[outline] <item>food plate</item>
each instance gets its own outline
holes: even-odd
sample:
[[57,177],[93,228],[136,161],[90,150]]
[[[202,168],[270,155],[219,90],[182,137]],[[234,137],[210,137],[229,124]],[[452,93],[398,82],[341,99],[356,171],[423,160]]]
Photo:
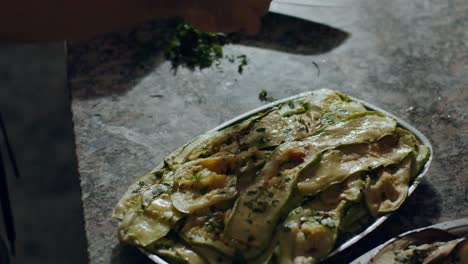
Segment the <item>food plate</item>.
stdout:
[[[460,219],[441,223],[430,226],[409,231],[402,234],[397,237],[400,237],[418,231],[430,228],[441,229],[459,237],[468,236],[468,218],[463,218],[465,219]],[[385,246],[397,238],[394,238],[378,246],[356,259],[349,264],[360,264],[369,263],[372,258]]]
[[[429,156],[424,166],[417,175],[408,189],[408,197],[412,194],[428,170],[433,157],[433,149],[428,139],[419,131],[404,121],[397,117],[378,107],[371,104],[355,98],[349,97],[351,100],[362,104],[366,109],[382,113],[386,116],[393,118],[397,123],[398,126],[413,133],[418,140],[424,145],[428,147],[430,151]],[[301,93],[301,94],[280,100],[263,106],[248,112],[220,125],[207,133],[218,131],[235,125],[259,113],[263,113],[276,106],[303,97],[312,95],[312,92]],[[374,230],[386,220],[389,218],[390,214],[386,214],[375,219],[372,224],[371,224],[360,233],[351,237],[337,247],[327,255],[328,258],[346,249]],[[152,260],[157,263],[166,264],[166,261],[154,254],[150,253],[143,249],[140,249]],[[163,168],[164,164],[160,164],[155,170],[155,171]]]

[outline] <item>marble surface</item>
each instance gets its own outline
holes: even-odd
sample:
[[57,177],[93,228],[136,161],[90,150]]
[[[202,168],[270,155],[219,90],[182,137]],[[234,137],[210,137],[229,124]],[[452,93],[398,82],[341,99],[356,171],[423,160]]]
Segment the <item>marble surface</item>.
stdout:
[[468,217],[468,123],[468,4],[461,0],[370,1],[347,1],[351,5],[343,7],[311,8],[273,4],[275,11],[297,15],[306,21],[275,15],[270,16],[260,37],[244,39],[240,44],[225,47],[226,54],[247,54],[249,62],[242,75],[238,75],[236,65],[225,61],[219,67],[195,72],[180,67],[175,74],[169,63],[156,53],[146,53],[147,60],[143,63],[135,60],[135,55],[145,47],[145,43],[158,37],[158,23],[150,23],[123,33],[107,35],[90,41],[69,44],[69,86],[72,92],[72,103],[88,245],[91,263],[145,263],[145,258],[134,249],[119,245],[116,236],[116,222],[111,219],[111,212],[116,202],[135,178],[151,170],[170,152],[194,137],[240,114],[264,104],[258,100],[259,90],[266,89],[274,98],[282,98],[306,91],[324,87],[341,91],[379,106],[411,123],[428,137],[434,145],[435,159],[427,177],[406,204],[378,230],[330,262],[345,263],[394,235],[413,228],[447,220]]

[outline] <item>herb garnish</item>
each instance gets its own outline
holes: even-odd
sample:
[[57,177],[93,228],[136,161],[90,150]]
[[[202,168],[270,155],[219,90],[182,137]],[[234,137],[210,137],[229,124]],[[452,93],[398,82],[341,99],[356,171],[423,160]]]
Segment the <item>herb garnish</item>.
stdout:
[[322,124],[331,125],[335,124],[335,122],[332,117],[328,114],[324,114],[321,119],[322,123]]
[[271,102],[275,100],[272,96],[269,96],[267,91],[264,89],[262,89],[259,94],[259,97],[258,97],[260,101],[269,102]]
[[227,34],[221,33],[210,33],[201,31],[188,24],[179,21],[175,26],[170,26],[163,29],[162,34],[157,40],[153,39],[148,42],[143,44],[142,48],[135,55],[136,60],[141,63],[150,58],[152,54],[156,53],[158,50],[162,50],[166,59],[170,61],[174,70],[181,66],[185,66],[191,69],[197,68],[202,69],[210,67],[214,64],[219,66],[223,58],[227,58],[229,62],[234,63],[238,60],[238,73],[242,74],[246,65],[249,63],[246,55],[232,55],[224,56],[223,51],[223,46],[232,43],[237,43],[241,36],[237,33],[231,33]]
[[245,55],[240,55],[236,57],[239,59],[240,59],[240,64],[238,66],[238,73],[241,74],[243,73],[243,69],[248,63],[247,56]]

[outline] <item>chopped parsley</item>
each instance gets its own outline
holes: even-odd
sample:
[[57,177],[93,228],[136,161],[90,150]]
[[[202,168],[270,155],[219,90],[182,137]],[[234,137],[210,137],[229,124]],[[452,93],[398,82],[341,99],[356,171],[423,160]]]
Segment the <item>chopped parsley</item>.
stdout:
[[174,24],[166,26],[162,30],[161,35],[157,36],[142,44],[135,54],[135,59],[137,63],[142,64],[153,57],[161,50],[165,58],[170,61],[174,70],[181,66],[184,66],[190,69],[202,69],[210,67],[214,65],[219,67],[223,58],[225,58],[231,63],[238,62],[238,73],[242,74],[246,65],[249,63],[246,54],[236,55],[229,55],[225,56],[223,50],[224,45],[232,43],[237,43],[240,39],[239,33],[231,33],[227,34],[221,33],[210,33],[201,31],[187,24],[180,21]]
[[308,111],[312,108],[311,107],[309,102],[300,102],[302,107],[304,110],[304,111]]
[[202,177],[201,176],[199,173],[197,173],[193,174],[190,178],[192,180],[198,182],[200,181]]
[[240,61],[240,62],[238,66],[238,73],[240,74],[244,73],[243,72],[244,67],[248,64],[247,56],[245,55],[241,55],[237,56],[237,60],[238,58]]
[[279,202],[278,200],[272,199],[274,197],[274,193],[265,189],[262,189],[262,188],[255,191],[248,191],[246,194],[250,196],[248,201],[244,202],[244,205],[248,207],[252,212],[258,213],[262,213],[266,211],[268,207],[275,207]]
[[162,184],[158,184],[152,187],[152,189],[151,193],[152,193],[154,199],[160,196],[168,190],[170,188],[167,186]]
[[138,193],[142,191],[142,190],[146,185],[147,184],[143,181],[138,181],[137,183],[137,187],[131,192],[134,193]]
[[321,119],[322,123],[323,124],[327,125],[331,125],[335,124],[335,122],[333,118],[328,114],[324,114]]
[[269,102],[271,102],[275,100],[272,96],[269,96],[267,91],[264,89],[263,88],[260,92],[258,97],[260,101]]

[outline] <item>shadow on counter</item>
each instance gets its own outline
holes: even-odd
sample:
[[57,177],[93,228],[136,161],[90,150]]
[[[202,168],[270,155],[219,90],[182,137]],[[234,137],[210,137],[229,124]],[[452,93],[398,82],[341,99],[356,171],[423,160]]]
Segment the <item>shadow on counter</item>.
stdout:
[[[112,33],[87,41],[68,43],[68,82],[74,99],[82,99],[121,94],[126,92],[137,82],[165,60],[161,50],[155,43],[164,36],[168,29],[175,28],[178,22],[172,20],[150,22],[121,33]],[[263,18],[263,24],[261,32],[255,36],[240,36],[237,44],[274,50],[293,54],[312,55],[319,55],[330,51],[344,43],[349,36],[347,32],[325,25],[276,13],[270,13]]]

